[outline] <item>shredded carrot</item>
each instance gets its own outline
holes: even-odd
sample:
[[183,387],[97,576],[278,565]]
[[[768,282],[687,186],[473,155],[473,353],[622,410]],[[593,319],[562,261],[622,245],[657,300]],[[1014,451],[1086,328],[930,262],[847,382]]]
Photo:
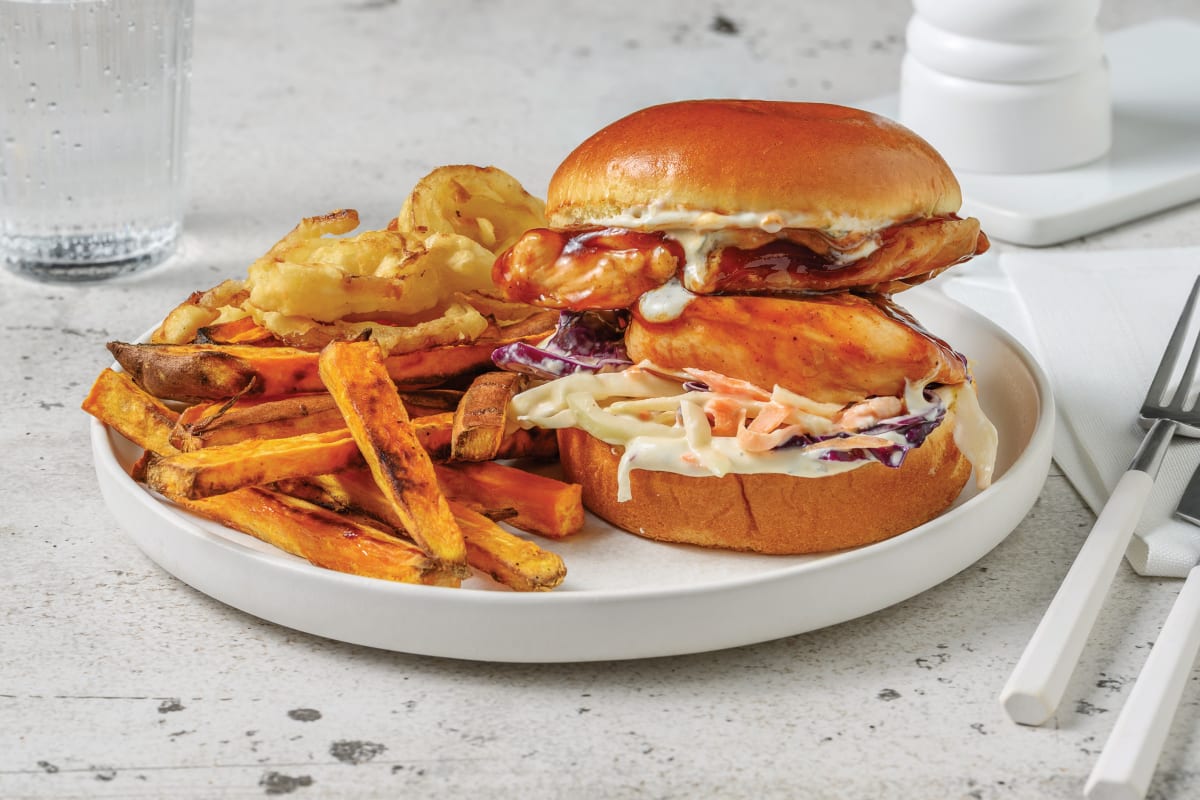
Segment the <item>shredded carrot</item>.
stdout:
[[712,371],[688,368],[683,371],[695,380],[705,383],[712,392],[764,402],[770,400],[770,393],[757,386],[746,381],[729,377]]
[[770,432],[763,432],[755,431],[745,426],[739,427],[736,433],[736,439],[739,446],[744,452],[765,452],[773,449],[783,444],[796,435],[801,435],[806,432],[801,426],[793,425],[778,428]]
[[854,435],[846,437],[829,439],[810,446],[815,449],[838,450],[864,449],[891,446],[895,443],[885,438],[867,435]]
[[719,395],[706,399],[703,408],[704,412],[709,418],[713,436],[733,436],[740,427],[745,417],[745,411],[741,402],[733,398]]
[[900,398],[888,396],[870,397],[845,409],[835,417],[834,421],[849,430],[859,430],[874,425],[880,420],[896,416],[902,412],[903,406]]
[[783,425],[793,410],[791,407],[775,402],[771,402],[761,408],[757,416],[747,427],[752,431],[762,433],[767,433]]

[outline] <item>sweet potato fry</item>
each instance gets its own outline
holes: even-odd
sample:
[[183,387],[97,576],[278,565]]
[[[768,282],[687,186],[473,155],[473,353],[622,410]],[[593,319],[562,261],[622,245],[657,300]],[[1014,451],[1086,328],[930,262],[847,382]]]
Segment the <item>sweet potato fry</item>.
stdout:
[[422,447],[435,462],[447,459],[450,453],[453,418],[453,412],[442,412],[440,413],[419,417],[410,421],[413,430]]
[[110,342],[108,348],[137,384],[156,397],[189,402],[229,398],[242,393],[271,396],[323,390],[317,369],[317,354],[286,347],[258,347],[251,345],[215,345],[199,344],[177,345],[137,344]]
[[456,389],[427,389],[402,392],[401,399],[409,416],[413,418],[455,410],[463,395],[463,391]]
[[253,317],[248,316],[227,322],[199,327],[196,336],[196,343],[225,344],[234,344],[277,345],[281,344],[271,331],[258,325]]
[[[453,419],[453,412],[442,412],[418,417],[410,420],[413,431],[421,445],[435,462],[444,462],[452,459],[451,446]],[[496,458],[507,459],[553,457],[557,452],[557,440],[554,431],[541,429],[525,430],[519,429],[502,439]],[[269,429],[265,428],[260,431],[260,435],[270,435]]]
[[259,539],[289,553],[304,558],[314,565],[346,573],[403,582],[445,586],[458,586],[460,577],[442,569],[438,563],[415,545],[300,499],[258,488],[248,488],[201,500],[171,498],[193,512]]
[[428,553],[450,570],[466,570],[466,549],[463,536],[438,485],[429,455],[420,444],[386,369],[379,347],[371,342],[334,342],[322,349],[319,360],[320,376],[340,409],[348,427],[370,469],[375,481],[395,510],[404,530]]
[[144,484],[146,471],[150,462],[159,456],[150,450],[143,450],[140,456],[130,465],[129,472],[131,478],[136,482]]
[[491,355],[497,344],[489,341],[464,344],[436,346],[407,353],[388,356],[385,361],[387,372],[401,390],[431,388],[491,367]]
[[357,444],[345,428],[337,430],[272,439],[253,439],[226,445],[220,445],[151,460],[145,470],[145,481],[152,488],[169,497],[200,499],[246,487],[257,486],[285,479],[333,472],[363,463]]
[[[317,410],[307,416],[284,416],[279,419],[269,419],[277,411],[288,411],[290,401],[274,401],[267,403],[253,403],[221,413],[223,404],[195,405],[184,410],[170,435],[170,443],[183,452],[195,452],[210,447],[226,447],[268,439],[284,440],[276,445],[253,453],[257,459],[290,458],[295,462],[293,468],[286,470],[297,475],[319,475],[329,471],[323,453],[316,450],[302,450],[300,445],[312,444],[303,435],[321,433],[350,435],[341,411],[335,407],[327,411],[321,408],[326,401],[321,399],[316,404]],[[417,439],[435,461],[446,461],[450,456],[450,434],[455,414],[444,410],[441,414],[427,414],[409,422]],[[504,450],[522,456],[544,450],[545,441],[536,441],[518,436],[505,441]],[[306,396],[327,398],[332,403],[332,396]],[[238,409],[246,413],[233,417]]]
[[[290,347],[263,347],[245,344],[216,345],[212,344],[136,344],[110,341],[108,348],[121,366],[132,375],[136,383],[158,398],[190,402],[226,399],[240,393],[270,397],[321,390],[325,388],[318,377],[318,353]],[[398,386],[406,390],[431,388],[490,367],[492,350],[505,339],[467,344],[440,346],[387,357],[384,361],[387,373]]]
[[176,450],[170,443],[170,433],[179,415],[133,383],[128,374],[106,368],[97,378],[82,405],[82,409],[139,446],[157,453],[172,453]]
[[581,487],[494,462],[436,465],[435,469],[439,483],[448,498],[464,502],[476,509],[495,509],[516,511],[504,521],[517,528],[552,538],[563,538],[578,531],[583,525],[584,515],[581,497]]
[[483,371],[492,369],[491,354],[498,346],[518,341],[539,342],[555,329],[552,321],[548,326],[545,315],[536,315],[537,319],[494,331],[490,331],[471,343],[437,346],[402,354],[388,356],[385,361],[389,375],[403,391],[439,386],[452,380]]
[[517,373],[495,371],[477,375],[465,393],[454,414],[451,448],[451,459],[459,461],[486,461],[496,458],[503,440],[507,424],[509,401],[524,385],[524,376]]
[[189,451],[216,445],[224,445],[257,438],[278,438],[308,433],[316,433],[345,428],[345,421],[329,393],[317,393],[291,396],[282,399],[264,400],[257,398],[244,398],[235,403],[194,404],[182,412],[171,437],[172,443],[181,450]]
[[[560,583],[567,572],[560,557],[498,526],[491,520],[470,508],[467,504],[451,500],[449,505],[464,535],[469,565],[517,591],[549,590]],[[368,470],[351,468],[336,474],[289,481],[280,485],[279,490],[336,511],[353,519],[360,517],[372,518],[402,533],[402,522],[373,479]]]
[[[275,399],[251,397],[223,403],[218,402],[197,404],[182,410],[170,440],[179,450],[190,451],[209,446],[231,444],[249,439],[277,438],[342,429],[346,423],[329,393],[313,393]],[[414,427],[425,448],[441,460],[449,459],[453,408],[463,392],[447,390],[443,392],[423,392],[414,397],[402,395],[401,399],[413,420]],[[524,441],[516,436],[514,441],[506,444],[508,452],[535,455],[546,453],[545,442]]]
[[501,583],[517,591],[547,591],[561,584],[566,574],[566,566],[557,554],[544,550],[534,543],[507,532],[490,519],[478,513],[461,503],[451,500],[450,506],[466,540],[469,562],[472,567],[488,574]]

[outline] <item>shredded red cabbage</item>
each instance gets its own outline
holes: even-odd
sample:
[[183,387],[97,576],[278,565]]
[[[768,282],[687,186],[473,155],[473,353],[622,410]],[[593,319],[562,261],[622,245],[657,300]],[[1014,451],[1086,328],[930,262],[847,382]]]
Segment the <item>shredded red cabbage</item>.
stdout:
[[826,436],[802,435],[793,437],[775,449],[807,446],[837,438],[847,438],[854,435],[877,435],[894,432],[900,433],[906,442],[873,448],[857,448],[845,450],[827,450],[819,456],[820,460],[842,462],[872,460],[893,468],[900,468],[910,450],[921,446],[930,433],[942,422],[947,409],[938,395],[926,391],[925,397],[933,404],[921,414],[911,414],[883,420],[874,426],[855,432],[840,432]]
[[624,346],[624,332],[629,320],[629,312],[562,311],[555,333],[540,346],[519,342],[499,347],[492,354],[492,361],[499,368],[550,380],[578,372],[607,372],[618,371],[632,365]]

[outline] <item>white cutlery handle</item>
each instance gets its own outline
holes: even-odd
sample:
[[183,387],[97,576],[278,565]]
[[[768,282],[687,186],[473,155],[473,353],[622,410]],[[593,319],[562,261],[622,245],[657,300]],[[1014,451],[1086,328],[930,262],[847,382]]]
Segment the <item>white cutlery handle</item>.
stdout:
[[1099,516],[1000,695],[1001,702],[1007,714],[1017,723],[1038,726],[1051,717],[1060,701],[1142,511],[1153,484],[1152,476],[1140,470],[1130,470],[1123,475]]
[[1119,716],[1085,786],[1085,796],[1090,800],[1140,799],[1146,795],[1187,679],[1200,649],[1200,565],[1191,570]]

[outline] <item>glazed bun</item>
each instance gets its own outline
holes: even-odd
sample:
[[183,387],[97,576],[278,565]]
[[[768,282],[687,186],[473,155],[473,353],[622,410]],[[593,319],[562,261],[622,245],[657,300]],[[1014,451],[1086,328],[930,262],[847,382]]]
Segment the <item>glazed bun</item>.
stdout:
[[691,477],[669,472],[633,470],[630,475],[633,499],[617,502],[617,467],[622,450],[575,428],[558,431],[560,456],[566,478],[583,486],[583,501],[589,510],[624,530],[655,540],[769,554],[807,554],[828,552],[874,543],[911,529],[937,516],[954,502],[971,474],[971,465],[953,441],[954,422],[952,409],[921,446],[909,452],[901,468],[891,468],[875,463],[834,475],[818,478],[798,478],[780,474],[730,474],[720,477]]
[[546,213],[552,228],[613,224],[650,229],[670,226],[681,213],[753,218],[778,214],[783,227],[845,232],[880,229],[896,223],[958,212],[962,201],[959,185],[945,161],[928,143],[900,124],[865,111],[829,104],[736,100],[696,100],[659,105],[633,113],[594,134],[571,153],[559,167],[549,184]]

